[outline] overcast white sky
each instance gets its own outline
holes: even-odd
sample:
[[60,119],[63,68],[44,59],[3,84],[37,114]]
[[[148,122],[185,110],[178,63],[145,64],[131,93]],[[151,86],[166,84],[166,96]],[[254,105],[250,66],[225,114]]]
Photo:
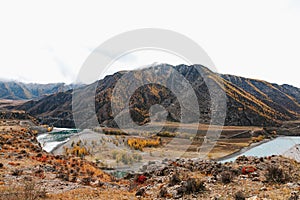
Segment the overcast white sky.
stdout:
[[[219,72],[261,79],[282,84],[287,83],[300,87],[299,75],[300,59],[300,0],[251,0],[247,1],[233,0],[207,1],[191,0],[187,1],[161,0],[142,1],[138,0],[117,1],[113,0],[103,2],[97,1],[1,1],[0,6],[0,79],[12,79],[21,81],[46,83],[51,82],[74,82],[78,72],[83,63],[92,50],[111,37],[126,31],[141,28],[158,28],[169,29],[183,34],[195,41],[207,52],[214,62]],[[156,62],[179,64],[181,60],[171,55],[149,51],[136,53],[115,63],[108,73],[122,69],[129,69],[129,67],[149,64]]]

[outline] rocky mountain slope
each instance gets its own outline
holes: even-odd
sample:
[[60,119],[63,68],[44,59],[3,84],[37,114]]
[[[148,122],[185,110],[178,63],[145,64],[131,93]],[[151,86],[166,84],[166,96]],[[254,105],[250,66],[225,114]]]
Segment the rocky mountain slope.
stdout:
[[63,92],[71,89],[74,87],[78,87],[75,85],[67,85],[63,83],[43,84],[37,84],[31,83],[27,84],[19,82],[10,81],[4,82],[6,81],[0,81],[0,99],[20,100],[24,100],[40,98],[46,95],[48,95],[53,94],[59,92]]
[[231,75],[221,75],[221,77],[235,85],[239,86],[241,88],[245,91],[258,98],[262,100],[262,102],[268,105],[268,106],[275,107],[282,112],[285,112],[285,110],[298,113],[300,112],[300,104],[299,106],[300,98],[300,89],[287,85],[283,85],[273,84],[263,81],[252,79],[245,78]]
[[[167,88],[161,85],[155,84],[142,84],[146,80],[151,80],[157,82],[167,83],[171,82],[176,87],[179,83],[170,71],[173,69],[177,70],[189,83],[195,92],[198,101],[201,123],[209,123],[211,118],[211,95],[206,83],[209,82],[217,87],[223,83],[224,87],[220,87],[226,94],[227,107],[225,125],[268,126],[278,125],[282,121],[297,119],[300,113],[300,89],[287,85],[278,85],[269,83],[265,81],[250,79],[229,75],[220,75],[215,73],[204,67],[200,66],[201,74],[197,71],[195,66],[177,65],[179,66],[161,65],[149,68],[129,72],[129,81],[122,85],[118,85],[121,89],[123,98],[130,98],[129,105],[130,115],[137,124],[144,124],[150,121],[149,108],[155,104],[161,104],[168,112],[167,119],[170,121],[180,121],[180,104],[177,97]],[[31,101],[15,108],[24,110],[32,115],[37,117],[41,122],[56,126],[69,127],[75,126],[72,119],[72,91],[67,91],[54,94],[37,101]],[[107,76],[102,80],[82,88],[83,91],[92,91],[96,86],[95,105],[98,120],[102,125],[111,126],[116,126],[112,112],[111,105],[113,90],[118,82],[128,72],[118,72],[114,74]],[[79,110],[83,117],[82,123],[88,124],[90,117],[84,105],[89,100],[84,94],[81,103],[76,106],[83,106]],[[144,85],[136,90],[133,95],[128,93],[128,88],[136,86],[130,81],[133,77],[138,83]],[[117,112],[122,111],[125,107],[124,102],[120,101],[115,103],[115,108]],[[154,69],[156,73],[155,78],[151,73]],[[193,109],[189,109],[190,114],[193,115]]]

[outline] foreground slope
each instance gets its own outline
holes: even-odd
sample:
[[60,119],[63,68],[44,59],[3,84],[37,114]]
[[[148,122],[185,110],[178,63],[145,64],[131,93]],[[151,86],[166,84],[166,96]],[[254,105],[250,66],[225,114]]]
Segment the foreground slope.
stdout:
[[299,199],[300,167],[298,163],[290,159],[279,156],[272,156],[260,158],[248,157],[240,157],[234,162],[224,164],[213,161],[197,159],[179,159],[173,160],[167,158],[161,161],[147,163],[137,172],[128,173],[125,177],[120,179],[107,174],[100,170],[96,163],[90,162],[81,157],[61,155],[55,156],[42,150],[35,137],[36,133],[32,131],[30,126],[20,125],[23,120],[0,120],[0,200],[31,199],[70,199],[74,200],[97,199],[211,199],[282,199]]

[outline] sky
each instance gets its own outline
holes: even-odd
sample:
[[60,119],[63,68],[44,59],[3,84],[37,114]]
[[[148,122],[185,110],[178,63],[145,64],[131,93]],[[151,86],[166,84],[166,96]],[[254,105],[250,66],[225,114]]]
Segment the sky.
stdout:
[[[300,61],[300,1],[296,0],[217,0],[202,1],[198,0],[181,1],[171,0],[157,1],[159,0],[144,1],[136,0],[118,1],[114,0],[106,1],[31,1],[0,1],[0,79],[42,83],[59,82],[71,83],[75,81],[82,65],[93,50],[108,39],[123,32],[141,28],[160,28],[175,31],[184,35],[198,43],[212,59],[219,73],[231,74],[260,79],[279,84],[285,83],[300,87],[299,75]],[[155,63],[182,64],[183,60],[173,55],[168,55],[164,52],[145,51],[143,52],[135,52],[118,60],[107,70],[107,74],[120,70],[124,70]]]

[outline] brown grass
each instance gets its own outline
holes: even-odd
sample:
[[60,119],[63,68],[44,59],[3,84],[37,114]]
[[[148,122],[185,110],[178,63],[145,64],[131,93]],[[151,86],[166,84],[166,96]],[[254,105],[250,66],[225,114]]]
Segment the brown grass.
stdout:
[[138,199],[135,197],[135,193],[124,191],[119,191],[115,189],[99,189],[86,188],[82,189],[78,189],[62,193],[63,194],[52,194],[46,199],[53,200],[103,200],[101,199],[108,200],[131,200]]
[[36,182],[32,181],[23,181],[20,186],[13,186],[15,185],[8,186],[4,186],[0,187],[0,200],[17,200],[15,199],[22,200],[30,200],[45,199],[46,197],[46,190],[42,189]]

